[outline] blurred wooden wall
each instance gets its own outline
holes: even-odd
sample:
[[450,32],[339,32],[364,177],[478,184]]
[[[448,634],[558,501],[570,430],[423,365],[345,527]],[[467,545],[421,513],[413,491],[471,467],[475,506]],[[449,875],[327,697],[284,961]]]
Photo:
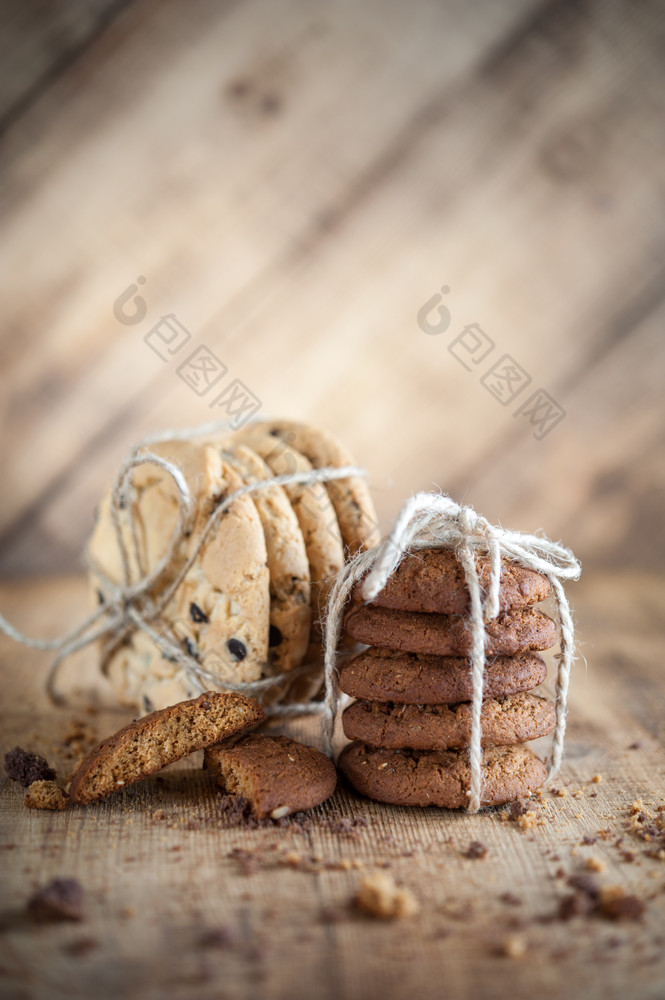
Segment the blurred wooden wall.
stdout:
[[[224,413],[208,403],[236,378],[256,396],[264,413],[305,419],[333,428],[369,469],[384,529],[410,492],[434,485],[512,527],[543,530],[573,546],[587,564],[661,566],[665,552],[665,337],[665,6],[658,0],[576,2],[315,0],[103,0],[57,3],[8,1],[0,53],[3,261],[0,573],[12,575],[74,568],[92,521],[92,509],[130,443],[156,428],[201,423]],[[177,375],[178,365],[195,348],[210,349],[228,370],[222,381],[201,397]],[[162,360],[143,340],[164,315],[173,315],[192,337],[176,356]],[[423,332],[418,311],[444,287],[450,325],[438,332]],[[139,275],[146,317],[132,326],[113,305]],[[555,427],[538,422],[541,390],[566,414]],[[507,401],[506,362],[527,387]]]

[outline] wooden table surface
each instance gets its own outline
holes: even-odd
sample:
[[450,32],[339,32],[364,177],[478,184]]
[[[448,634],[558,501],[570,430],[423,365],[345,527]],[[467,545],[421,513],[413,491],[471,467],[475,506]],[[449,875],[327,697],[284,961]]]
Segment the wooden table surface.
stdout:
[[[656,856],[664,840],[643,841],[631,829],[631,809],[638,798],[651,813],[665,805],[665,678],[662,667],[665,578],[661,575],[619,573],[591,574],[570,588],[584,657],[574,669],[566,758],[561,778],[534,805],[539,823],[526,829],[494,809],[473,817],[439,810],[407,810],[373,804],[342,788],[304,824],[253,830],[229,825],[219,810],[220,796],[193,759],[94,806],[49,813],[25,809],[21,787],[5,779],[1,794],[0,996],[27,1000],[111,997],[163,1000],[194,998],[318,998],[352,1000],[377,997],[460,998],[620,998],[661,1000],[665,992],[665,861]],[[67,709],[50,709],[41,689],[48,657],[5,641],[1,642],[0,719],[3,752],[16,744],[42,752],[66,775],[81,748],[74,739],[103,738],[128,719],[126,712],[108,709],[108,694],[96,679],[94,655],[89,651],[67,666],[63,680],[75,700]],[[32,634],[53,634],[75,624],[85,607],[85,582],[79,578],[55,578],[0,587],[0,609]],[[619,887],[645,903],[642,920],[616,922],[595,914],[560,920],[559,903],[570,891],[565,877],[590,872],[602,887]],[[383,866],[420,901],[420,914],[390,923],[360,914],[351,903],[363,877]],[[37,888],[59,875],[77,877],[85,889],[85,919],[79,923],[35,925],[26,916],[26,902]],[[289,731],[316,742],[317,728],[311,720],[290,724]],[[487,857],[470,861],[464,854],[475,839],[487,846]],[[340,818],[352,820],[350,832],[338,829]]]

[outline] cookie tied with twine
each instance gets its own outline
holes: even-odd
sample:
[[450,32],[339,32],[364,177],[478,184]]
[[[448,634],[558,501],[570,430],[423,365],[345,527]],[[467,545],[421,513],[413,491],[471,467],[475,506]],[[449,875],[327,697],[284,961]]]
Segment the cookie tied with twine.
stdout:
[[[556,700],[556,721],[548,777],[552,777],[559,771],[563,755],[569,682],[575,652],[573,620],[563,586],[564,580],[578,580],[582,567],[570,550],[544,537],[510,530],[491,524],[471,508],[459,505],[445,495],[423,492],[410,498],[403,507],[389,536],[379,545],[369,551],[360,553],[341,570],[330,593],[325,631],[325,704],[322,721],[327,749],[331,754],[334,727],[339,698],[337,660],[344,615],[351,592],[359,580],[364,603],[370,603],[382,591],[406,554],[434,548],[452,549],[460,561],[470,599],[468,622],[472,638],[469,662],[472,684],[469,766],[471,775],[468,810],[476,813],[482,804],[482,713],[486,638],[485,624],[500,614],[501,560],[506,559],[546,576],[550,584],[557,608],[560,651],[557,655]],[[475,554],[486,556],[490,563],[489,583],[485,593],[480,586]]]
[[[74,629],[54,639],[40,639],[27,636],[0,614],[0,631],[25,646],[56,653],[45,682],[51,699],[58,704],[63,700],[56,688],[57,671],[66,657],[91,644],[101,642],[104,657],[137,634],[148,638],[167,663],[179,666],[187,680],[191,698],[210,689],[235,691],[264,700],[267,715],[290,715],[324,711],[320,699],[283,704],[287,684],[298,678],[310,678],[314,668],[321,676],[321,664],[304,663],[285,673],[238,681],[210,669],[197,658],[191,645],[173,636],[168,627],[168,606],[201,556],[207,541],[213,536],[222,518],[237,502],[279,487],[307,487],[368,477],[367,471],[354,465],[311,467],[277,474],[249,483],[235,477],[237,485],[202,507],[195,487],[188,479],[183,464],[158,454],[154,447],[173,441],[186,442],[223,433],[216,447],[221,447],[234,435],[231,421],[221,421],[178,431],[170,430],[147,438],[134,446],[120,467],[108,497],[108,514],[118,567],[112,575],[88,553],[88,561],[98,589],[100,605]],[[176,515],[162,551],[153,564],[146,568],[140,537],[143,526],[137,519],[129,501],[134,475],[151,467],[172,484]],[[197,606],[195,622],[203,614]]]

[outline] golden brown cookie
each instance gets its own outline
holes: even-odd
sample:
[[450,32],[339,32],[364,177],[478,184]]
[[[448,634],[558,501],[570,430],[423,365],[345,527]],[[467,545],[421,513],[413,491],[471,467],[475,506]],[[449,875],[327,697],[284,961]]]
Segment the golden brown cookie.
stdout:
[[[392,610],[370,604],[351,607],[345,618],[345,628],[348,634],[357,641],[380,647],[441,656],[469,655],[472,648],[472,635],[468,618],[454,615],[442,615]],[[524,651],[549,649],[557,640],[555,623],[547,616],[533,609],[519,609],[504,613],[486,623],[486,656],[511,655]]]
[[[457,555],[449,549],[424,549],[406,555],[388,580],[382,591],[371,600],[375,605],[396,610],[425,612],[443,614],[465,614],[469,610],[470,602],[463,569]],[[499,597],[500,612],[531,605],[546,598],[550,591],[549,581],[541,574],[502,558]],[[480,587],[485,597],[489,588],[490,574],[490,560],[487,556],[476,555],[476,563]],[[356,602],[363,602],[361,580],[354,589],[353,597]]]
[[[270,610],[269,665],[273,673],[288,672],[302,663],[308,647],[311,621],[310,594],[310,571],[304,539],[296,516],[286,493],[281,486],[270,486],[255,492],[252,496],[264,530],[270,579]],[[271,469],[254,451],[242,444],[230,445],[223,453],[248,485],[273,476]]]
[[89,804],[154,773],[162,768],[195,752],[259,724],[265,716],[258,702],[237,693],[206,692],[194,700],[186,701],[152,713],[129,724],[91,750],[73,776],[69,791],[70,800],[80,804]]
[[308,810],[328,799],[335,790],[337,778],[335,766],[330,760],[316,749],[281,735],[249,734],[208,749],[205,754],[204,765],[225,792],[242,797],[248,801],[255,816],[260,819],[268,817],[279,819],[293,812]]
[[[321,644],[320,617],[325,605],[328,589],[344,563],[344,550],[335,512],[323,483],[301,484],[290,483],[284,486],[298,520],[304,539],[310,567],[313,625],[306,659],[315,661],[321,657]],[[311,463],[299,452],[283,441],[252,425],[238,433],[238,439],[249,445],[268,464],[274,475],[289,474],[312,471]]]
[[[421,751],[372,748],[359,743],[350,743],[343,749],[337,765],[356,791],[374,800],[400,806],[436,806],[451,809],[467,808],[469,800],[471,774],[467,750],[447,750]],[[497,805],[530,795],[545,782],[547,774],[545,766],[536,755],[524,745],[491,748],[483,753],[481,805],[486,806]]]
[[[464,657],[449,657],[410,653],[402,651],[369,647],[339,668],[339,685],[341,690],[352,697],[373,701],[393,701],[412,704],[442,704],[470,701],[473,691],[470,661]],[[513,656],[502,656],[491,658],[485,663],[483,698],[495,698],[530,690],[544,682],[547,671],[546,664],[537,653],[520,653]]]
[[[388,748],[410,748],[420,750],[447,749],[459,749],[469,746],[471,737],[471,702],[446,705],[421,705],[380,702],[356,701],[343,712],[343,729],[346,737],[372,746]],[[482,746],[487,747],[507,745],[529,741],[546,735],[554,729],[556,720],[554,705],[544,698],[526,693],[521,693],[503,698],[484,700],[481,713]]]
[[[366,550],[379,543],[380,537],[376,513],[366,480],[361,477],[356,476],[327,482],[325,486],[332,502],[345,546],[351,555],[360,550]],[[351,455],[332,434],[320,428],[289,420],[264,421],[260,426],[271,435],[280,439],[297,450],[307,458],[314,468],[354,466],[356,462]]]

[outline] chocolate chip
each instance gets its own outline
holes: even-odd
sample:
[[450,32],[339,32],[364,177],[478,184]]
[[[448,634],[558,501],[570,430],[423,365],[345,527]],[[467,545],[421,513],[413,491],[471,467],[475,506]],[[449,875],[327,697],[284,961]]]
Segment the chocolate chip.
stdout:
[[188,654],[193,658],[198,659],[198,651],[196,647],[188,637],[184,637],[183,644]]
[[271,624],[269,628],[269,647],[273,648],[280,645],[283,640],[283,636],[281,630],[275,625]]
[[247,655],[247,648],[244,642],[241,642],[240,639],[226,639],[226,647],[236,663],[240,660],[244,660]]
[[26,788],[35,781],[42,780],[55,780],[56,772],[43,757],[25,750],[17,746],[5,754],[4,760],[6,772],[9,778],[19,782],[22,787]]
[[190,618],[196,623],[207,623],[209,619],[205,612],[195,603],[191,601],[189,609]]

